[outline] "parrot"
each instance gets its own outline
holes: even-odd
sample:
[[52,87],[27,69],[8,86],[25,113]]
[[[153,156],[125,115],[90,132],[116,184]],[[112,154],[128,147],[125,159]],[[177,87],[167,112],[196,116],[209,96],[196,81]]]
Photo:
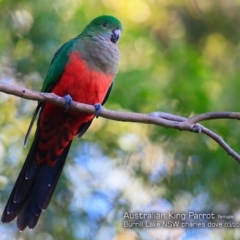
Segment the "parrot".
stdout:
[[[12,222],[17,216],[17,227],[21,232],[27,227],[32,229],[36,226],[42,211],[46,210],[49,204],[57,184],[66,160],[72,141],[75,136],[82,137],[91,124],[94,118],[98,116],[102,106],[107,100],[112,88],[115,77],[118,71],[118,66],[120,54],[118,47],[118,41],[121,35],[122,29],[122,23],[116,18],[109,15],[103,15],[92,20],[83,30],[79,35],[62,45],[55,53],[49,67],[42,87],[41,92],[49,92],[65,98],[65,108],[48,102],[39,102],[33,115],[24,143],[26,145],[31,130],[36,118],[38,118],[37,125],[33,141],[21,171],[17,179],[6,205],[1,218],[2,223]],[[87,104],[95,105],[95,114],[90,114],[74,111],[69,108],[72,100]]]

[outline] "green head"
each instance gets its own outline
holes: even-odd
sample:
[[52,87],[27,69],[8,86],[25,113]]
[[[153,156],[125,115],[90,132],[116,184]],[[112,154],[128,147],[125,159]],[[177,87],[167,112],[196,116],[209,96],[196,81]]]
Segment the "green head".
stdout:
[[83,31],[81,35],[89,36],[100,35],[104,36],[110,39],[112,43],[117,43],[119,38],[121,34],[122,28],[121,22],[116,18],[112,16],[104,15],[105,16],[101,16],[94,19],[89,23]]

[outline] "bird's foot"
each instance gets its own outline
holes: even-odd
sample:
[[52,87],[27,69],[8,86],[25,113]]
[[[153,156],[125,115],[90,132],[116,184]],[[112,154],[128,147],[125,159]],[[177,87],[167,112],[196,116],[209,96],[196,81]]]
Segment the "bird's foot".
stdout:
[[65,108],[64,112],[68,112],[67,111],[69,108],[72,101],[72,97],[68,94],[63,97],[65,100]]
[[95,104],[94,105],[95,111],[95,115],[97,119],[99,116],[99,114],[102,108],[102,105],[99,103]]

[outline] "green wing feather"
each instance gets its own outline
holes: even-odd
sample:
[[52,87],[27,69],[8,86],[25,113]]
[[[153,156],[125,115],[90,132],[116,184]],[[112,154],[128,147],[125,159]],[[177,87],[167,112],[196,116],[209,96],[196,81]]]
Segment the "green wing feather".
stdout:
[[60,47],[54,55],[54,56],[51,63],[46,77],[41,90],[43,92],[50,92],[52,88],[53,88],[60,78],[64,70],[64,68],[69,58],[69,54],[75,41],[76,41],[76,38],[74,38],[66,43]]

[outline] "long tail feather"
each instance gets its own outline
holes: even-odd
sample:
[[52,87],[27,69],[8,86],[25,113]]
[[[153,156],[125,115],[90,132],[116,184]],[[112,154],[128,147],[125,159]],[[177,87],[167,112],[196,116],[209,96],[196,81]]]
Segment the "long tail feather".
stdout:
[[34,140],[28,155],[26,159],[23,167],[19,175],[8,201],[3,213],[1,220],[4,223],[12,221],[13,219],[17,217],[17,225],[19,230],[23,230],[27,227],[34,228],[37,223],[42,211],[47,208],[51,199],[56,186],[63,168],[71,143],[70,141],[67,146],[64,150],[61,155],[57,157],[56,165],[52,166],[49,166],[45,163],[37,165],[35,160],[39,138],[39,131],[37,130]]
[[24,147],[26,147],[30,133],[34,123],[39,112],[42,107],[43,103],[39,103],[36,108],[33,114],[33,117],[32,118],[28,129],[24,140]]

